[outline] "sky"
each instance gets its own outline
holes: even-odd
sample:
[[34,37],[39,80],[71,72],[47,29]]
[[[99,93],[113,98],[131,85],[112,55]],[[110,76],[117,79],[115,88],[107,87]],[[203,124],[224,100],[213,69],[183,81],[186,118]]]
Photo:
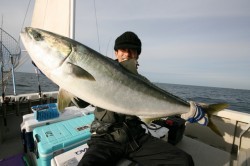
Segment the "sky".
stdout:
[[[189,85],[242,89],[246,89],[250,90],[250,0],[244,0],[155,0],[157,1],[147,0],[76,0],[75,40],[76,40],[100,52],[104,55],[114,58],[114,52],[113,48],[115,39],[125,31],[133,31],[138,35],[142,42],[142,52],[139,59],[139,72],[153,82]],[[18,40],[21,29],[26,26],[30,25],[34,3],[34,0],[31,1],[26,18],[25,14],[30,0],[0,0],[0,6],[1,22],[2,28]],[[17,68],[16,71],[23,72],[35,72],[29,58],[23,65]]]

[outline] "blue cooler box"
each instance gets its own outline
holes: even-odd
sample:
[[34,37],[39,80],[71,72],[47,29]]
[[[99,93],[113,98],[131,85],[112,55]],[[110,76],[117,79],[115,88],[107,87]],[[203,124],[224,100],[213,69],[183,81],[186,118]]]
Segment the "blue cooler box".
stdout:
[[[38,121],[36,118],[35,113],[23,115],[23,121],[21,124],[21,132],[24,150],[25,153],[29,151],[32,152],[34,152],[34,147],[33,130],[38,127],[66,120],[87,115],[93,113],[95,107],[79,108],[75,106],[71,106],[65,108],[64,112],[60,113],[59,117],[46,120],[42,121]],[[38,106],[34,106],[33,109],[36,107]]]
[[59,122],[44,126],[38,127],[33,130],[33,137],[35,141],[35,151],[37,158],[37,162],[38,166],[46,166],[50,165],[50,162],[52,158],[67,151],[86,143],[89,139],[91,134],[90,131],[90,125],[94,119],[94,114],[83,116],[72,119]]

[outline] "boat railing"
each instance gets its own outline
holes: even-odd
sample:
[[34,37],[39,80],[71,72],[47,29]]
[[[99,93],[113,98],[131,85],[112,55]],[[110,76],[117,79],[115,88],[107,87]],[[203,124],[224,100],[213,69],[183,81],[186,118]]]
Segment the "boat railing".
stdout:
[[247,133],[249,133],[250,126],[250,122],[249,121],[248,125],[243,128],[244,129],[240,134],[240,138],[238,150],[237,157],[237,165],[240,166],[244,165],[248,165],[250,160],[250,147],[244,146],[242,146],[242,144],[243,136],[244,138],[247,137]]
[[244,137],[249,130],[250,128],[250,121],[246,127],[245,125],[245,130],[242,131],[240,135],[239,148],[238,148],[240,151],[242,142],[243,135]]
[[17,116],[32,112],[31,110],[31,106],[49,103],[56,102],[57,98],[58,91],[53,91],[49,92],[43,92],[40,96],[39,93],[34,93],[15,95],[8,95],[4,97],[4,100],[1,96],[0,98],[1,106],[0,119],[1,117],[4,119],[4,123],[5,127],[7,124],[6,117],[9,116],[15,115]]

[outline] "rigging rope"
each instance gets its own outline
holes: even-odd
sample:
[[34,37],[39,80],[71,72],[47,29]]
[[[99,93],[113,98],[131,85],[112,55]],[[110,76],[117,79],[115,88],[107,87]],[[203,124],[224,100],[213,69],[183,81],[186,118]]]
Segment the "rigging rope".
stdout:
[[96,5],[95,0],[94,0],[94,4],[95,18],[96,23],[97,35],[98,39],[99,53],[100,51],[100,46],[99,33],[98,28],[99,30],[97,19],[96,9]]
[[[23,22],[21,28],[20,33],[22,30],[24,25],[27,15],[31,1],[32,0],[29,0],[28,6],[26,10],[26,11]],[[19,45],[20,43],[20,34],[18,39]]]

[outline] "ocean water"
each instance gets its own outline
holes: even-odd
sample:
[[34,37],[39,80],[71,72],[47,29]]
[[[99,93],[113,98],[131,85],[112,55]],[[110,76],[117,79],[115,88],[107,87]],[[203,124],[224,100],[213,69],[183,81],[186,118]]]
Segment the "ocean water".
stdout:
[[[225,102],[229,104],[229,109],[235,110],[237,111],[250,113],[250,90],[233,89],[225,88],[207,87],[201,86],[179,85],[175,84],[159,83],[154,83],[159,87],[169,92],[186,100],[206,103],[210,104],[214,103]],[[48,79],[48,78],[43,75],[39,75],[39,77],[34,73],[25,73],[17,72],[15,74],[16,90],[16,94],[31,93],[38,93],[39,91],[38,85],[40,85],[42,92],[52,91],[56,91],[60,88]],[[10,78],[6,87],[6,95],[11,94],[12,96],[13,92],[12,79]],[[1,95],[2,93],[2,87],[1,89]]]

